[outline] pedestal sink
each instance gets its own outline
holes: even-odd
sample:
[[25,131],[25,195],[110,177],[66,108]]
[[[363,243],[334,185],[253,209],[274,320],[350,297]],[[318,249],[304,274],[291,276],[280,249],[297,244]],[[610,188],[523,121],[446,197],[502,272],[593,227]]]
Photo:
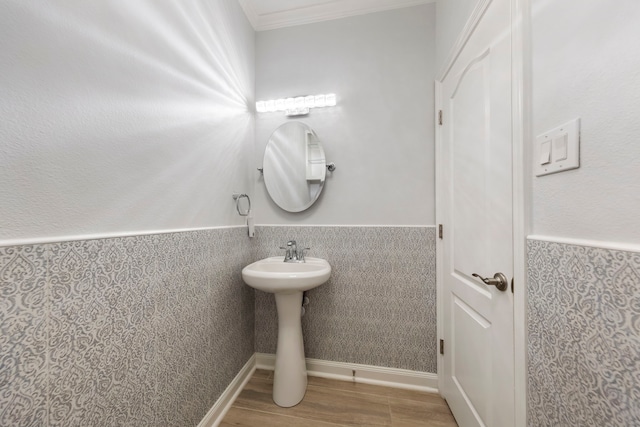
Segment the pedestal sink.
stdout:
[[331,268],[325,259],[307,257],[305,262],[284,262],[282,257],[271,257],[253,263],[245,267],[242,271],[242,277],[246,284],[256,289],[266,292],[275,294],[278,317],[278,335],[275,370],[274,375],[273,398],[274,402],[281,407],[289,407],[294,406],[302,400],[306,391],[307,379],[301,322],[301,307],[303,291],[310,290],[326,282],[330,278]]

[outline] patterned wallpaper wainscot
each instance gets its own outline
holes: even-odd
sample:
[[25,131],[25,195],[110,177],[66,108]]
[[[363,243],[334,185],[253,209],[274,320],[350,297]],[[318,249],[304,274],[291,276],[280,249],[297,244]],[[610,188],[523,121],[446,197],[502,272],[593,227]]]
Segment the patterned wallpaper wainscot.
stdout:
[[[275,226],[261,226],[256,233],[257,259],[285,254],[278,248],[290,240],[297,240],[299,246],[312,247],[307,256],[327,259],[332,267],[331,278],[328,283],[308,292],[310,303],[303,318],[303,328],[306,357],[333,361],[363,364],[436,373],[436,322],[435,227]],[[273,295],[256,291],[256,352],[275,353],[277,338],[277,314]]]
[[244,227],[174,233],[0,248],[0,426],[194,426],[199,422],[254,352],[254,292],[242,283],[241,268],[251,261],[251,245]]
[[640,253],[565,244],[536,240],[528,240],[528,422],[531,427],[560,426],[640,426]]

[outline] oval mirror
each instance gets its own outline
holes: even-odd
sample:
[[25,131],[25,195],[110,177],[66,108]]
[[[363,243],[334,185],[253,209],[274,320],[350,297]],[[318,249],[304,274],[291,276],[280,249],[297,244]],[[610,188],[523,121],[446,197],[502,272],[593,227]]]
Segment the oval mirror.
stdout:
[[304,123],[298,122],[288,122],[277,128],[271,136],[266,147],[263,162],[263,172],[266,188],[272,200],[281,208],[289,212],[299,212],[308,209],[318,198],[323,188],[326,175],[326,161],[323,148],[314,131]]

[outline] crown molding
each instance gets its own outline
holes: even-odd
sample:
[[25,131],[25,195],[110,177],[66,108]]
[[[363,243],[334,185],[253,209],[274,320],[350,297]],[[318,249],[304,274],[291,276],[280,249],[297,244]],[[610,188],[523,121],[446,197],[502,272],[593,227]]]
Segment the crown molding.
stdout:
[[246,16],[248,20],[254,29],[255,30],[258,25],[259,17],[249,0],[238,0],[238,1]]
[[270,13],[258,14],[253,7],[250,0],[238,0],[252,25],[256,31],[262,31],[307,24],[389,10],[434,3],[434,0],[334,0],[326,3]]

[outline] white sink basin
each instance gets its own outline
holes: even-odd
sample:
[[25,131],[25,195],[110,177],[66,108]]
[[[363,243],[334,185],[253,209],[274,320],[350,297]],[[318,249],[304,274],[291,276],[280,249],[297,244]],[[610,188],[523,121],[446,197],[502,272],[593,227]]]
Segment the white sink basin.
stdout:
[[254,288],[265,292],[274,293],[286,292],[285,293],[306,291],[316,287],[324,283],[329,279],[331,272],[331,267],[326,260],[318,258],[307,257],[305,263],[288,263],[283,261],[283,256],[262,259],[247,266],[242,270],[242,276],[245,283]]

